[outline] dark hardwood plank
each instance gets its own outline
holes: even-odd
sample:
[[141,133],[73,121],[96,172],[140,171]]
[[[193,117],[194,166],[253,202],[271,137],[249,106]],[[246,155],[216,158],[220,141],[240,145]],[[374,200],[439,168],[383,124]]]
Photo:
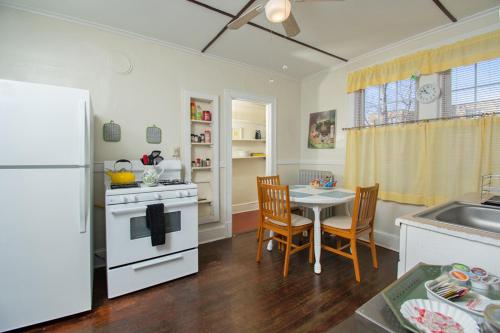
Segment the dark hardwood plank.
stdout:
[[285,330],[295,332],[325,332],[354,313],[355,309],[362,305],[396,278],[398,253],[378,247],[379,270],[372,269],[368,247],[359,246],[361,284],[356,284],[351,261],[322,251],[322,275],[316,275],[307,259],[307,251],[302,251],[292,256],[288,278],[282,278],[283,254],[276,249],[271,252],[265,251],[260,265],[255,262],[256,247],[255,232],[251,231],[231,238],[200,246],[200,273],[110,300],[106,299],[105,271],[101,268],[96,271],[94,289],[94,311],[31,327],[26,332],[123,332],[273,332]]

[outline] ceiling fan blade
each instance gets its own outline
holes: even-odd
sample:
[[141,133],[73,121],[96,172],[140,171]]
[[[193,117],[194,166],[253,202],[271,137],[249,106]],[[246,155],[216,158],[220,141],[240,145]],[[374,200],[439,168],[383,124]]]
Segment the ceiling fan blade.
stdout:
[[288,37],[293,37],[300,33],[300,29],[297,22],[294,17],[292,13],[291,12],[289,16],[284,22],[283,20],[282,24],[285,30]]
[[264,9],[264,5],[260,4],[258,4],[236,19],[228,24],[227,28],[234,30],[241,28],[242,26],[246,24],[261,13]]

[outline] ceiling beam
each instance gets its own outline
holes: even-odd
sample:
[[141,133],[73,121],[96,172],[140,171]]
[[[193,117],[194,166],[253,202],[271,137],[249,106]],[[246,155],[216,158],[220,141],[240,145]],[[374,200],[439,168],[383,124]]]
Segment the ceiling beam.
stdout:
[[440,0],[433,0],[433,1],[440,10],[453,22],[457,22],[457,20],[446,7],[442,4]]
[[[254,27],[279,37],[313,50],[345,62],[349,61],[346,59],[308,44],[289,37],[257,24],[251,22],[247,23],[247,24]],[[233,20],[237,18],[238,16],[233,15],[229,13],[214,7],[199,1],[195,0],[185,0],[191,3],[205,8],[209,10],[213,11],[225,16],[229,17]]]
[[242,15],[256,0],[249,0],[243,8],[238,12],[234,18],[232,18],[230,22],[226,24],[210,42],[203,48],[201,52],[203,53],[220,37],[227,29],[229,24]]

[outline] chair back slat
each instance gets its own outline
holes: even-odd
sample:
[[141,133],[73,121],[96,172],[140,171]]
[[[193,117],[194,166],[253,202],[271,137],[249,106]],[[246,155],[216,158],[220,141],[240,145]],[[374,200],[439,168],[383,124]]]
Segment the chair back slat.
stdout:
[[377,200],[378,194],[379,185],[378,183],[373,186],[369,187],[356,187],[356,194],[354,204],[354,208],[352,216],[352,222],[351,231],[355,232],[356,230],[363,229],[367,227],[373,227],[376,209]]
[[279,175],[274,175],[276,176],[269,176],[259,177],[259,175],[256,179],[257,187],[258,198],[259,208],[262,214],[262,197],[260,185],[262,184],[279,185],[280,185],[280,179]]
[[262,198],[261,211],[262,217],[283,223],[291,229],[291,213],[290,208],[289,187],[285,185],[277,185],[261,184],[260,186]]
[[261,194],[260,187],[261,184],[280,185],[280,179],[279,175],[275,175],[277,176],[269,176],[259,177],[259,176],[255,179],[257,179],[256,184],[257,182],[257,190],[259,203],[259,207],[260,207],[260,203],[262,200]]

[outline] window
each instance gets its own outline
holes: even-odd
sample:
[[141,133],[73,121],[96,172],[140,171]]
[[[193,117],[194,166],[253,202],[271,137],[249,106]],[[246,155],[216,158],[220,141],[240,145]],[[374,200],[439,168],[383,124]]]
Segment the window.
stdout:
[[407,79],[376,86],[372,86],[356,93],[355,100],[355,126],[364,126],[403,122],[417,119],[416,91],[417,81],[413,79]]
[[441,73],[442,96],[441,103],[441,117],[449,117],[473,115],[500,111],[500,58],[489,60],[466,66],[457,67],[445,72]]

